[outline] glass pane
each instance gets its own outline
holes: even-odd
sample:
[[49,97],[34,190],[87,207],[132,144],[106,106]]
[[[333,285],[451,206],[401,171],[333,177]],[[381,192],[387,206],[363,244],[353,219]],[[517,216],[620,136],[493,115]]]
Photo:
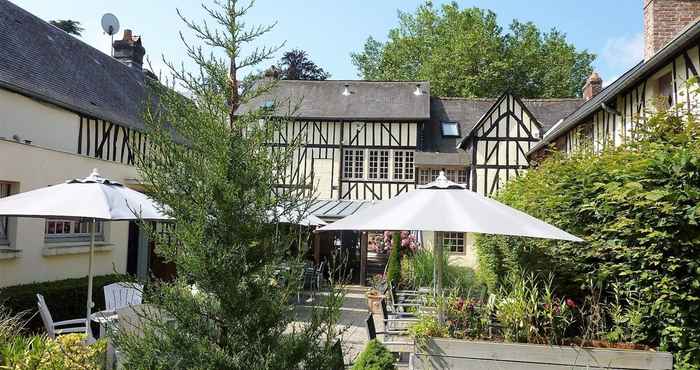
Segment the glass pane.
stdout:
[[442,135],[445,136],[459,136],[459,131],[457,122],[443,122],[441,123],[442,127]]

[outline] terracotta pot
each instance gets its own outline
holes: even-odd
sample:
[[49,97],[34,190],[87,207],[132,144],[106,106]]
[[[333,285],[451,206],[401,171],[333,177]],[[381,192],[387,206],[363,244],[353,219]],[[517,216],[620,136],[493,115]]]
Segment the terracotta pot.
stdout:
[[378,314],[382,314],[381,307],[381,300],[383,296],[377,293],[367,293],[368,304],[368,308],[370,312]]

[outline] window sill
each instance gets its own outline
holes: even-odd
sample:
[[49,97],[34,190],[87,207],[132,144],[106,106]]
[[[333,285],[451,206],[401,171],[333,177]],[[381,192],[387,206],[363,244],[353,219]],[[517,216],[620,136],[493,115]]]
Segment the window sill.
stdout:
[[[46,241],[42,253],[43,256],[56,256],[63,255],[84,254],[89,253],[90,249],[89,240],[88,242],[82,241]],[[99,253],[102,252],[108,252],[112,250],[114,244],[102,241],[95,241],[95,252]]]
[[0,260],[6,260],[13,259],[17,258],[21,256],[22,251],[18,249],[13,249],[6,245],[2,245],[4,246],[0,246]]

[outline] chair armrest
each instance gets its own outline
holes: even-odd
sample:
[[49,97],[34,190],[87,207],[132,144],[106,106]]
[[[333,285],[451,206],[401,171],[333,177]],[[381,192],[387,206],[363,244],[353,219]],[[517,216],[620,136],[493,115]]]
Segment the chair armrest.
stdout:
[[424,306],[424,305],[417,303],[392,303],[393,306],[398,307],[420,307]]
[[54,327],[59,326],[69,325],[78,324],[86,325],[86,319],[71,319],[73,320],[68,320],[56,322],[54,322]]
[[59,329],[55,329],[55,333],[61,335],[59,334],[70,333],[83,333],[87,330],[86,329],[85,327],[71,327],[69,328]]
[[420,320],[417,318],[387,318],[389,319],[384,319],[386,323],[387,322],[416,322]]

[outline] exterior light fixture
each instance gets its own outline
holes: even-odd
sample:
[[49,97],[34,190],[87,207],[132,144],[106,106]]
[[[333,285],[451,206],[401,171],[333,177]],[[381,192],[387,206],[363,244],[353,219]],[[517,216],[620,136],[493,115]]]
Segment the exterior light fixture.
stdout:
[[351,94],[351,92],[349,90],[349,84],[345,84],[344,87],[344,89],[342,93],[343,96],[350,96]]
[[413,93],[414,95],[419,96],[423,95],[423,93],[420,88],[420,84],[416,84],[416,88],[414,92]]

